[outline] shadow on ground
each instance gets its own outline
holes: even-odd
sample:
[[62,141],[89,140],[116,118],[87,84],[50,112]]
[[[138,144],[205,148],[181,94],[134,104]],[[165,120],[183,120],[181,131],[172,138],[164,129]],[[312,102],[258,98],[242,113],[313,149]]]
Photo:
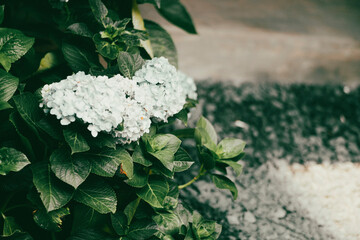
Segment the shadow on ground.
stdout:
[[[219,83],[211,84],[200,83],[199,88],[200,109],[195,115],[203,114],[213,123],[221,138],[228,137],[241,138],[247,142],[244,174],[236,180],[239,191],[239,198],[236,202],[232,202],[231,195],[223,191],[215,190],[210,181],[205,179],[186,190],[181,194],[185,202],[211,219],[215,219],[223,224],[223,233],[220,239],[335,239],[331,234],[323,230],[322,226],[302,212],[293,208],[291,201],[277,186],[268,175],[269,167],[266,163],[271,163],[275,159],[282,159],[292,163],[296,162],[302,164],[311,161],[319,163],[329,160],[333,162],[360,162],[360,88],[351,88],[341,85],[271,84],[267,83],[262,85],[244,84],[236,87],[232,85]],[[191,174],[185,174],[183,181],[191,178]]]

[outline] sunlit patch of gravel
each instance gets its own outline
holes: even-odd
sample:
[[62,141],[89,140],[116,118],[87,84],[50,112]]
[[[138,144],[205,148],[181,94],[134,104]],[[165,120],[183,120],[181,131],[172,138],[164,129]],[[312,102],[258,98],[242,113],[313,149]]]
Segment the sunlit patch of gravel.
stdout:
[[230,193],[224,190],[219,190],[214,188],[213,184],[207,181],[200,181],[190,188],[186,189],[182,192],[182,198],[187,199],[189,204],[203,213],[207,218],[216,220],[223,225],[223,231],[219,239],[230,240],[246,239],[257,240],[270,240],[297,239],[306,240],[310,239],[319,240],[325,239],[330,240],[336,239],[332,234],[326,231],[322,225],[318,224],[316,220],[306,215],[306,211],[298,207],[298,205],[286,191],[285,189],[281,189],[278,184],[279,180],[276,176],[276,169],[268,164],[264,164],[259,167],[250,169],[235,181],[239,191],[239,195],[237,200],[233,201]]
[[273,166],[269,170],[269,176],[274,179],[274,183],[290,197],[296,209],[317,222],[318,225],[322,225],[325,230],[333,234],[339,240],[345,239],[350,240],[360,239],[360,164],[356,163],[346,162],[330,164],[330,162],[325,162],[321,164],[317,164],[313,162],[309,162],[304,165],[296,164],[289,165],[285,160],[275,161]]

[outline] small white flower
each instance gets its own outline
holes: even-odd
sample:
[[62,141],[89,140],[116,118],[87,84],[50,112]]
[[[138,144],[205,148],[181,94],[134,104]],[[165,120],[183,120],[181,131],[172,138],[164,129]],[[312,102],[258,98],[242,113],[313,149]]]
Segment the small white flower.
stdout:
[[66,118],[64,118],[60,121],[61,125],[69,125],[70,123],[70,121]]

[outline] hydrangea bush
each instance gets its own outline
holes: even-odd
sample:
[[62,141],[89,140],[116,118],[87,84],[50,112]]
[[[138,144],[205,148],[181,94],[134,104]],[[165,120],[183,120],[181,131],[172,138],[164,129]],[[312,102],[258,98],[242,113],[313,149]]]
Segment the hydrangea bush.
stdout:
[[[149,3],[153,5],[159,13],[169,21],[190,33],[196,33],[189,14],[179,1],[157,0],[72,0],[68,1],[50,0],[7,0],[0,8],[0,216],[1,236],[5,239],[70,239],[74,240],[109,239],[217,239],[221,232],[221,225],[204,218],[197,212],[184,205],[179,198],[179,191],[205,175],[209,176],[216,187],[230,190],[235,200],[237,196],[236,186],[226,175],[231,168],[238,177],[242,169],[238,162],[244,155],[244,142],[238,139],[226,138],[219,142],[214,128],[206,118],[201,117],[194,128],[187,128],[189,110],[197,105],[196,87],[193,79],[177,69],[176,49],[169,34],[158,24],[142,19],[137,4]],[[196,155],[187,153],[181,139],[192,139]],[[187,171],[192,174],[196,168],[198,173],[187,183],[175,173]],[[177,130],[167,127],[176,121],[183,122],[183,127]]]

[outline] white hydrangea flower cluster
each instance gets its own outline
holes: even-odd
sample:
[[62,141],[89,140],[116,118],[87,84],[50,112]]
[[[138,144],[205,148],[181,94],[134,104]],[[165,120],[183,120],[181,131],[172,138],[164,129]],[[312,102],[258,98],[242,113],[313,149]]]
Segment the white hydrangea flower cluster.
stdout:
[[95,138],[101,130],[110,133],[122,143],[128,143],[138,140],[144,133],[148,133],[151,125],[151,118],[155,118],[158,121],[167,121],[167,118],[179,112],[182,108],[186,101],[186,97],[196,99],[196,87],[193,80],[184,74],[177,71],[164,57],[148,60],[141,69],[135,73],[133,80],[128,79],[119,75],[109,78],[106,76],[96,76],[87,75],[83,72],[79,72],[59,82],[44,86],[41,91],[43,100],[39,107],[44,107],[44,111],[56,116],[62,125],[67,125],[79,118],[88,125],[88,129]]
[[[62,125],[68,125],[77,118],[89,124],[88,129],[95,138],[100,131],[111,132],[123,143],[134,141],[138,139],[145,133],[149,132],[151,122],[149,114],[133,99],[129,96],[133,93],[136,86],[135,82],[119,75],[109,78],[105,76],[96,77],[89,75],[85,75],[83,71],[68,77],[60,82],[44,86],[41,92],[44,101],[39,105],[45,108],[46,112],[50,111],[50,114],[54,115],[59,119]],[[123,127],[121,131],[115,130],[121,123]]]
[[155,117],[157,121],[162,121],[167,122],[168,117],[172,116],[180,111],[183,107],[186,101],[186,97],[197,99],[196,91],[196,87],[193,79],[180,72],[177,72],[176,68],[170,64],[166,58],[162,57],[159,58],[155,58],[146,62],[142,68],[136,72],[133,79],[139,87],[135,92],[135,99],[141,103],[150,114],[151,116]]
[[178,77],[182,87],[180,88],[183,89],[185,92],[186,96],[190,99],[196,100],[197,98],[197,89],[195,84],[194,79],[188,76],[182,72],[178,71]]

